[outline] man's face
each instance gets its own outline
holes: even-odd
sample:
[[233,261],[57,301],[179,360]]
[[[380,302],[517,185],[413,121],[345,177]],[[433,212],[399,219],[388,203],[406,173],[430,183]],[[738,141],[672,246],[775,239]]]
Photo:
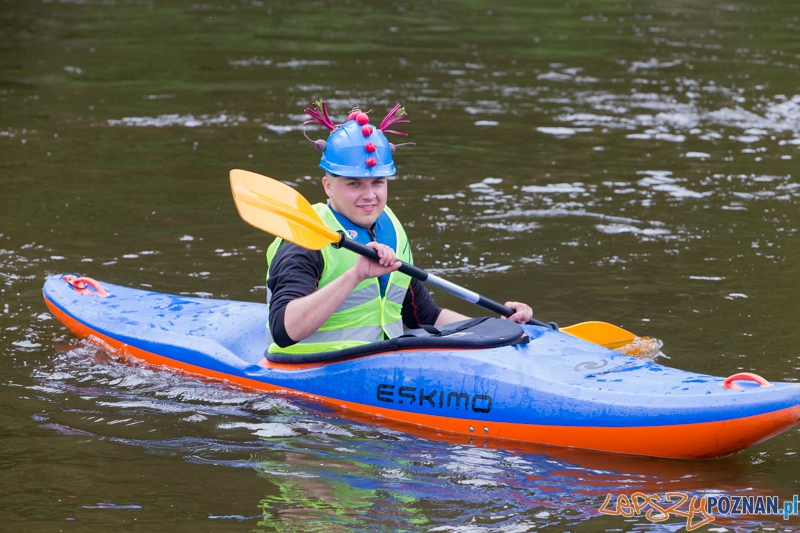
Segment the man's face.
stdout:
[[362,178],[334,177],[326,175],[322,180],[325,191],[330,200],[331,206],[338,212],[346,217],[354,223],[365,228],[370,228],[376,221],[385,208],[387,197],[387,178]]

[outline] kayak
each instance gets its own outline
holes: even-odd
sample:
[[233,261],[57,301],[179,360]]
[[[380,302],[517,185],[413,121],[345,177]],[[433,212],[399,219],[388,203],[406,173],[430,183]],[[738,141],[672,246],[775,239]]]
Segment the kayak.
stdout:
[[770,383],[755,374],[742,373],[722,378],[676,369],[616,352],[548,327],[515,324],[492,317],[446,330],[422,331],[359,349],[283,360],[265,356],[266,304],[164,294],[67,275],[48,277],[43,288],[45,302],[52,314],[78,337],[94,342],[113,354],[263,392],[296,394],[333,408],[343,416],[378,424],[425,429],[444,435],[503,440],[662,458],[710,458],[732,454],[792,428],[800,421],[800,383]]

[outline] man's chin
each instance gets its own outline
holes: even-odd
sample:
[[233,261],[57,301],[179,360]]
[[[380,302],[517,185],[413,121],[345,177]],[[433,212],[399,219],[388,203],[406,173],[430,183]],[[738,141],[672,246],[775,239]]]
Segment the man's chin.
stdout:
[[351,221],[362,227],[367,229],[371,228],[374,224],[378,217],[369,215],[371,216],[360,216]]

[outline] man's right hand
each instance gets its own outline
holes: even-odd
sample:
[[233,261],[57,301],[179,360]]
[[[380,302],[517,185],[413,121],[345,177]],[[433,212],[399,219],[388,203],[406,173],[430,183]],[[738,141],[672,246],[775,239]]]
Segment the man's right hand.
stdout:
[[397,261],[395,252],[391,247],[375,242],[371,242],[366,245],[376,251],[379,257],[379,261],[377,262],[363,256],[359,256],[356,263],[352,268],[357,277],[362,281],[369,278],[378,277],[388,274],[400,268],[401,262]]

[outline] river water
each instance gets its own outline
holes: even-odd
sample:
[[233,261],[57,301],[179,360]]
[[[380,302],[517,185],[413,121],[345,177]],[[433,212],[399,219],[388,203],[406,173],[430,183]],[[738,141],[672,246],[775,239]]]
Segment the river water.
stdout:
[[[292,184],[311,201],[323,200],[316,153],[302,135],[303,108],[324,98],[337,122],[356,104],[380,117],[399,101],[412,119],[404,130],[417,145],[397,151],[398,174],[390,183],[390,204],[407,227],[418,265],[497,300],[523,300],[533,305],[536,318],[565,325],[595,318],[664,341],[662,364],[717,376],[750,370],[770,380],[797,381],[800,364],[796,348],[799,289],[800,19],[797,1],[453,1],[361,2],[218,0],[0,0],[0,426],[3,476],[0,511],[8,531],[425,531],[448,532],[603,531],[678,531],[687,524],[679,515],[657,524],[645,516],[608,516],[598,512],[607,494],[684,492],[697,494],[774,495],[788,501],[799,492],[798,429],[730,457],[707,461],[662,461],[493,443],[482,445],[345,419],[313,403],[245,391],[119,360],[95,346],[76,340],[49,315],[41,299],[41,284],[50,273],[75,273],[156,291],[256,301],[264,301],[264,252],[271,238],[240,221],[230,195],[227,172],[242,167]],[[790,530],[798,517],[720,517],[704,531]],[[439,303],[468,314],[481,311],[438,292]]]

